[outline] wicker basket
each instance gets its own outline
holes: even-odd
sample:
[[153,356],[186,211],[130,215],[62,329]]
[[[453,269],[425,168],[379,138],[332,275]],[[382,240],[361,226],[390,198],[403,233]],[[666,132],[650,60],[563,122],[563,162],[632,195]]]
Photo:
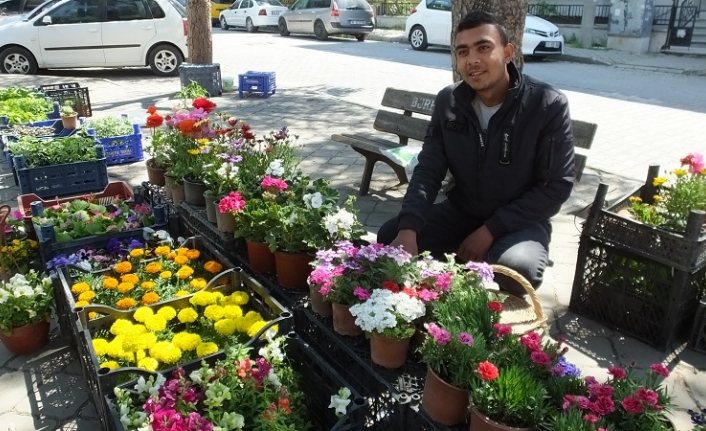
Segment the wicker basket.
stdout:
[[500,323],[510,325],[513,329],[513,333],[520,334],[525,334],[536,330],[543,331],[547,329],[547,322],[548,318],[544,312],[534,289],[528,280],[516,271],[510,268],[500,265],[491,265],[495,274],[500,274],[510,278],[518,284],[526,291],[531,303],[522,298],[500,291],[498,294],[506,298],[503,303],[503,311],[501,314]]

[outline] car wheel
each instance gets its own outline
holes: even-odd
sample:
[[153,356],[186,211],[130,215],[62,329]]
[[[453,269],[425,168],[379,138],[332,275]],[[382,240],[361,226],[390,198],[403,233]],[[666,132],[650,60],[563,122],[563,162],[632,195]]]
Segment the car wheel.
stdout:
[[290,34],[285,20],[283,18],[279,20],[278,25],[278,30],[280,35],[283,36],[289,36]]
[[356,39],[361,42],[365,41],[366,37],[366,34],[358,34],[360,35],[355,35]]
[[322,21],[316,21],[315,25],[314,26],[314,32],[317,39],[322,41],[327,40],[329,35],[328,34]]
[[421,51],[427,49],[428,45],[427,36],[425,31],[422,26],[414,26],[411,30],[409,36],[409,41],[413,49]]
[[24,48],[16,47],[11,47],[0,53],[0,70],[2,73],[17,74],[36,74],[37,70],[37,63],[32,54]]
[[246,20],[246,31],[252,33],[257,32],[259,28],[254,26],[252,21],[251,18],[248,17]]
[[228,25],[224,16],[221,16],[220,19],[220,27],[224,30],[228,30],[230,27]]
[[159,45],[152,50],[149,59],[149,66],[156,75],[161,76],[175,76],[179,74],[179,67],[183,60],[182,55],[177,48],[168,45]]

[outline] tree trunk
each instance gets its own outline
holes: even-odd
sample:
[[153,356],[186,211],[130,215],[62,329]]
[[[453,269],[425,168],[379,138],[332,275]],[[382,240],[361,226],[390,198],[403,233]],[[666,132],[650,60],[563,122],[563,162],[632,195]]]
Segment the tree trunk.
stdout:
[[210,4],[209,0],[187,0],[188,36],[187,35],[188,53],[188,62],[195,64],[209,64],[213,62],[212,35]]
[[523,64],[522,47],[521,47],[524,30],[525,19],[528,8],[528,0],[452,0],[452,22],[451,49],[453,77],[454,82],[461,80],[461,77],[457,70],[456,59],[453,49],[456,34],[455,29],[458,23],[472,10],[478,10],[487,12],[496,15],[507,29],[510,42],[515,46],[515,54],[513,61],[521,71]]

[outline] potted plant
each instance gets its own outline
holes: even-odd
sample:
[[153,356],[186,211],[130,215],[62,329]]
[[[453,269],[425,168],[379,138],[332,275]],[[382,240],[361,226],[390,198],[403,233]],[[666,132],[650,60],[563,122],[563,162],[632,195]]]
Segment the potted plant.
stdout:
[[355,322],[366,334],[370,339],[371,359],[377,364],[389,369],[399,368],[406,362],[409,343],[416,330],[414,321],[424,316],[426,311],[424,302],[417,298],[416,289],[408,288],[395,292],[389,288],[375,289],[371,293],[363,288],[356,288],[353,293],[363,302],[350,307],[350,313],[356,318]]
[[60,114],[63,126],[66,129],[78,129],[78,114],[71,105],[67,103],[60,107]]
[[243,211],[246,203],[241,194],[237,192],[231,191],[231,192],[219,200],[217,204],[216,219],[218,229],[224,232],[233,233],[236,231],[236,218],[237,214]]
[[152,157],[145,162],[148,175],[148,179],[150,183],[159,186],[165,186],[165,181],[164,175],[171,163],[168,155],[167,144],[165,140],[165,132],[161,130],[156,129],[164,123],[164,118],[159,114],[154,106],[150,106],[147,111],[148,115],[146,119],[146,127],[151,128],[151,144],[144,150]]
[[252,270],[259,273],[274,273],[276,269],[274,255],[267,244],[266,239],[271,231],[277,225],[277,220],[274,215],[270,210],[276,203],[262,199],[252,198],[247,200],[241,212],[237,214],[235,236],[239,238],[244,238],[246,242],[249,263]]
[[34,240],[25,238],[23,239],[13,238],[0,245],[0,275],[3,282],[9,282],[11,278],[16,274],[26,274],[37,260],[39,256],[39,244]]
[[26,275],[17,274],[10,279],[8,283],[0,283],[0,339],[7,349],[16,354],[25,354],[33,352],[42,347],[48,342],[51,316],[54,304],[52,282],[50,278],[31,269]]

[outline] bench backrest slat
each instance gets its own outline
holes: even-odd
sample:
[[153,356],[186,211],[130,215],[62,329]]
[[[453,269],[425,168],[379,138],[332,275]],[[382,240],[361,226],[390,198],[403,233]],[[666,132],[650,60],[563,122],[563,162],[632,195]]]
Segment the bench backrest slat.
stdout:
[[402,90],[391,88],[386,88],[381,105],[385,107],[403,110],[408,117],[412,113],[416,113],[431,116],[433,111],[436,95]]
[[420,141],[423,141],[430,120],[421,118],[408,116],[384,110],[379,110],[375,119],[374,126],[376,130],[390,133],[398,135],[400,139],[400,144],[406,145],[409,138]]
[[597,129],[597,124],[576,120],[572,120],[572,125],[575,147],[580,148],[586,149],[590,149]]

